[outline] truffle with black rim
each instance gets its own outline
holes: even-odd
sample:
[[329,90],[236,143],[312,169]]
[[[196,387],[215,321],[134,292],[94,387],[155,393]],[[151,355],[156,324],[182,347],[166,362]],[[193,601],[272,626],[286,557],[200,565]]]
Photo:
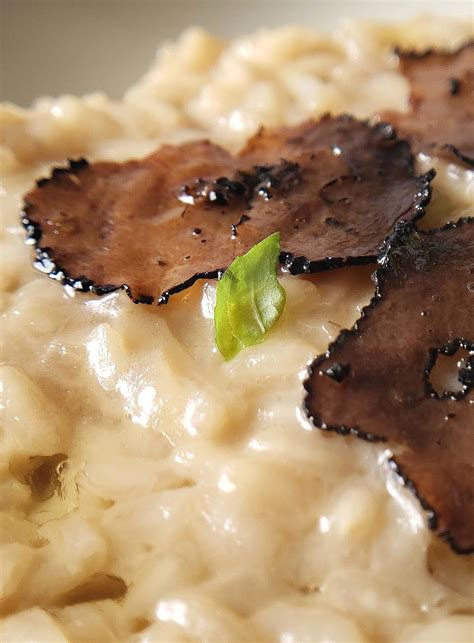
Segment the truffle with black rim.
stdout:
[[383,124],[373,126],[345,115],[334,119],[328,116],[301,125],[259,132],[236,157],[208,141],[164,147],[145,159],[121,163],[76,161],[64,168],[56,168],[49,179],[43,179],[26,195],[23,216],[28,242],[35,246],[34,266],[58,281],[79,290],[102,294],[123,288],[136,303],[166,303],[170,295],[192,285],[197,279],[217,277],[234,259],[276,230],[281,231],[282,249],[281,260],[292,273],[321,271],[345,265],[375,262],[381,243],[399,220],[417,220],[430,197],[431,173],[416,177],[409,145],[396,137],[391,127]]
[[[382,266],[375,274],[376,294],[353,328],[342,332],[325,353],[313,362],[306,383],[305,411],[317,428],[345,435],[352,435],[371,441],[386,441],[393,454],[392,465],[411,490],[415,492],[428,513],[429,525],[459,553],[472,553],[474,549],[474,398],[472,371],[474,367],[474,293],[472,287],[474,279],[474,219],[466,219],[437,230],[419,232],[411,225],[400,225],[388,240],[381,260]],[[436,394],[428,381],[436,352],[453,353],[458,347],[467,351],[468,357],[458,376],[461,388],[458,393]],[[340,364],[345,365],[342,377],[333,377],[334,372],[341,373]]]
[[441,155],[461,162],[469,166],[474,166],[474,40],[455,51],[443,51],[429,50],[421,53],[397,51],[400,71],[408,80],[410,87],[410,108],[407,113],[385,112],[381,116],[394,125],[401,136],[407,138],[416,152],[423,152],[430,155]]

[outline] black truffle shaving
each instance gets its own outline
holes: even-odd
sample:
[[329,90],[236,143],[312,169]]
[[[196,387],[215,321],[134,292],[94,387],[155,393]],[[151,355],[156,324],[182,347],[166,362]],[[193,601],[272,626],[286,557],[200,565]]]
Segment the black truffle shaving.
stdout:
[[435,172],[416,177],[409,145],[397,139],[392,128],[384,123],[373,126],[348,116],[326,117],[297,126],[259,132],[236,157],[206,140],[175,146],[165,146],[147,158],[122,163],[70,161],[69,166],[54,169],[50,178],[38,180],[36,187],[25,196],[22,222],[26,231],[26,242],[35,247],[33,266],[67,287],[101,296],[122,288],[135,303],[161,304],[200,279],[218,278],[233,259],[278,229],[282,240],[281,261],[292,274],[376,262],[380,244],[399,220],[415,221],[422,216],[431,194],[430,184]]
[[415,151],[443,156],[470,166],[474,166],[474,41],[466,43],[455,52],[429,49],[421,53],[397,51],[401,73],[408,79],[411,91],[410,99],[411,109],[408,113],[386,112],[382,114],[382,118],[394,124],[399,134],[408,140]]
[[[313,362],[304,385],[307,393],[304,403],[305,412],[316,427],[343,435],[350,435],[374,442],[387,441],[393,453],[389,463],[400,479],[417,497],[428,514],[428,525],[459,554],[470,554],[474,552],[474,378],[474,318],[473,311],[474,243],[474,218],[467,218],[427,232],[418,232],[413,224],[399,224],[385,243],[374,278],[376,289],[374,297],[352,329],[342,331],[326,352]],[[458,375],[462,388],[459,392],[436,393],[430,383],[429,376],[438,354],[453,355],[459,348],[469,352]],[[343,378],[340,366],[345,365]]]

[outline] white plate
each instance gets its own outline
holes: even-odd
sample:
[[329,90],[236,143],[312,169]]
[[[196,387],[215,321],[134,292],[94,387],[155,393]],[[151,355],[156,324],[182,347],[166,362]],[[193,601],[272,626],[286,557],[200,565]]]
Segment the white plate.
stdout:
[[301,24],[323,30],[331,30],[345,17],[355,17],[388,20],[400,20],[421,12],[447,13],[472,17],[472,3],[468,0],[235,0],[2,0],[1,55],[3,66],[0,98],[27,105],[37,96],[67,93],[81,94],[97,90],[104,90],[113,97],[118,97],[148,66],[160,42],[176,36],[187,26],[200,25],[220,36],[229,37],[250,32],[260,27],[287,24]]

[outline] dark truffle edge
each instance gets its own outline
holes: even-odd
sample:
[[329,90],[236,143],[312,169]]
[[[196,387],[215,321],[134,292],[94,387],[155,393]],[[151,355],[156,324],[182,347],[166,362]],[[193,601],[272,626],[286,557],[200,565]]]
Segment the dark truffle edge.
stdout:
[[[133,303],[151,305],[156,302],[158,306],[168,303],[170,297],[192,286],[196,281],[204,279],[219,279],[225,271],[226,267],[194,274],[189,279],[166,290],[157,297],[145,294],[134,296],[129,284],[98,284],[83,275],[74,276],[53,259],[50,253],[52,248],[40,246],[42,234],[41,226],[30,218],[29,213],[30,205],[26,199],[23,205],[21,221],[26,233],[26,244],[34,247],[33,267],[64,286],[85,293],[90,292],[98,296],[102,296],[118,290],[124,290]],[[326,271],[346,266],[376,263],[379,253],[379,248],[375,248],[375,254],[343,257],[327,257],[322,260],[313,261],[304,256],[298,256],[283,250],[280,255],[280,264],[293,275]],[[409,145],[404,139],[397,139],[408,148],[408,169],[413,179],[419,181],[419,187],[410,206],[404,214],[413,222],[419,220],[425,213],[425,208],[431,200],[432,191],[431,182],[435,175],[435,170],[430,170],[424,174],[416,176],[414,172],[414,158]],[[86,158],[68,159],[68,165],[54,167],[49,178],[41,178],[36,181],[37,188],[41,188],[59,174],[64,174],[82,170],[90,165]],[[382,133],[384,137],[391,140],[397,138],[396,132],[390,124],[383,121],[372,124],[367,120],[361,121],[371,128]],[[344,114],[334,119],[349,120],[357,120],[352,115]],[[321,120],[331,117],[327,114]],[[380,244],[383,249],[384,240]]]
[[470,157],[463,154],[458,150],[458,148],[451,144],[445,144],[442,148],[444,151],[455,156],[461,160],[465,164],[469,166],[474,167],[474,157]]
[[[352,335],[358,335],[367,317],[367,311],[371,310],[379,304],[384,296],[384,285],[390,259],[390,255],[393,248],[402,244],[404,239],[414,231],[419,232],[412,222],[401,222],[395,226],[394,232],[385,240],[379,259],[380,268],[375,271],[372,277],[375,285],[375,292],[368,305],[362,309],[361,315],[351,328],[342,330],[324,353],[316,357],[309,365],[307,369],[308,375],[303,384],[306,394],[303,400],[303,410],[306,416],[317,429],[345,436],[350,435],[371,442],[387,442],[387,438],[381,435],[365,432],[357,426],[349,427],[342,425],[323,423],[320,415],[312,414],[309,408],[309,402],[312,392],[311,378],[316,375],[320,365],[330,357],[339,347],[344,345],[347,338]],[[429,528],[436,532],[438,524],[438,517],[435,509],[424,499],[411,479],[406,476],[394,456],[388,459],[389,466],[399,479],[417,498],[423,510],[427,512],[427,520]],[[450,532],[447,530],[436,534],[447,543],[456,554],[467,555],[474,553],[474,546],[466,548],[459,547]],[[464,217],[455,222],[450,222],[439,228],[422,231],[423,235],[429,236],[446,229],[456,228],[465,225],[474,225],[474,217]],[[459,346],[468,346],[472,343],[467,338],[456,338],[452,342]],[[464,391],[464,395],[473,387],[469,387]]]
[[474,341],[454,339],[443,347],[436,348],[429,351],[429,355],[423,376],[426,395],[434,399],[449,399],[457,401],[465,397],[472,387],[472,384],[463,384],[463,388],[457,392],[444,390],[441,394],[437,393],[431,384],[429,378],[431,371],[435,365],[438,354],[449,356],[453,356],[460,347],[470,352],[474,352]]

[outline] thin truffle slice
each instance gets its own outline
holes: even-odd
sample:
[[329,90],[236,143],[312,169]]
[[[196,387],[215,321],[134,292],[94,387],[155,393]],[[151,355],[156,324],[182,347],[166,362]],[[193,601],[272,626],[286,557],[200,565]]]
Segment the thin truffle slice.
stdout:
[[237,157],[205,140],[178,146],[165,146],[147,158],[123,163],[77,161],[53,171],[51,178],[38,181],[37,187],[26,195],[23,221],[30,243],[36,245],[35,266],[66,285],[100,294],[123,287],[136,303],[166,302],[169,295],[191,285],[197,278],[216,277],[233,259],[273,232],[281,231],[283,260],[292,272],[310,272],[352,263],[375,262],[379,245],[399,220],[417,220],[430,196],[431,173],[420,177],[414,176],[413,161],[408,144],[397,139],[389,125],[372,126],[348,117],[324,118],[320,121],[258,134]]
[[391,112],[382,114],[382,118],[392,123],[400,135],[407,138],[415,151],[429,154],[455,156],[467,165],[474,165],[474,42],[470,42],[455,52],[434,51],[430,50],[422,54],[402,52],[398,52],[401,72],[406,76],[411,88],[410,104],[412,109],[407,114]]
[[[393,467],[429,512],[429,526],[449,542],[458,553],[472,553],[474,549],[474,396],[473,385],[474,355],[474,219],[464,219],[457,224],[425,233],[416,231],[412,225],[400,225],[387,243],[383,266],[376,274],[376,295],[352,330],[342,332],[325,354],[316,359],[312,365],[306,383],[305,411],[317,427],[345,435],[353,435],[372,441],[388,441],[393,454]],[[437,395],[429,381],[430,372],[438,353],[453,354],[459,348],[469,352],[457,376],[461,385],[459,392]]]
[[316,272],[349,264],[371,263],[377,259],[380,245],[399,220],[414,221],[423,215],[423,206],[429,202],[432,173],[418,177],[414,176],[412,155],[406,142],[397,139],[392,128],[384,123],[371,127],[365,122],[344,115],[337,118],[325,116],[319,122],[309,121],[297,126],[261,131],[251,139],[241,153],[241,158],[253,164],[269,163],[279,155],[301,167],[301,182],[283,198],[255,203],[250,214],[254,223],[257,218],[260,225],[266,225],[265,232],[279,230],[282,235],[282,259],[291,273]]

